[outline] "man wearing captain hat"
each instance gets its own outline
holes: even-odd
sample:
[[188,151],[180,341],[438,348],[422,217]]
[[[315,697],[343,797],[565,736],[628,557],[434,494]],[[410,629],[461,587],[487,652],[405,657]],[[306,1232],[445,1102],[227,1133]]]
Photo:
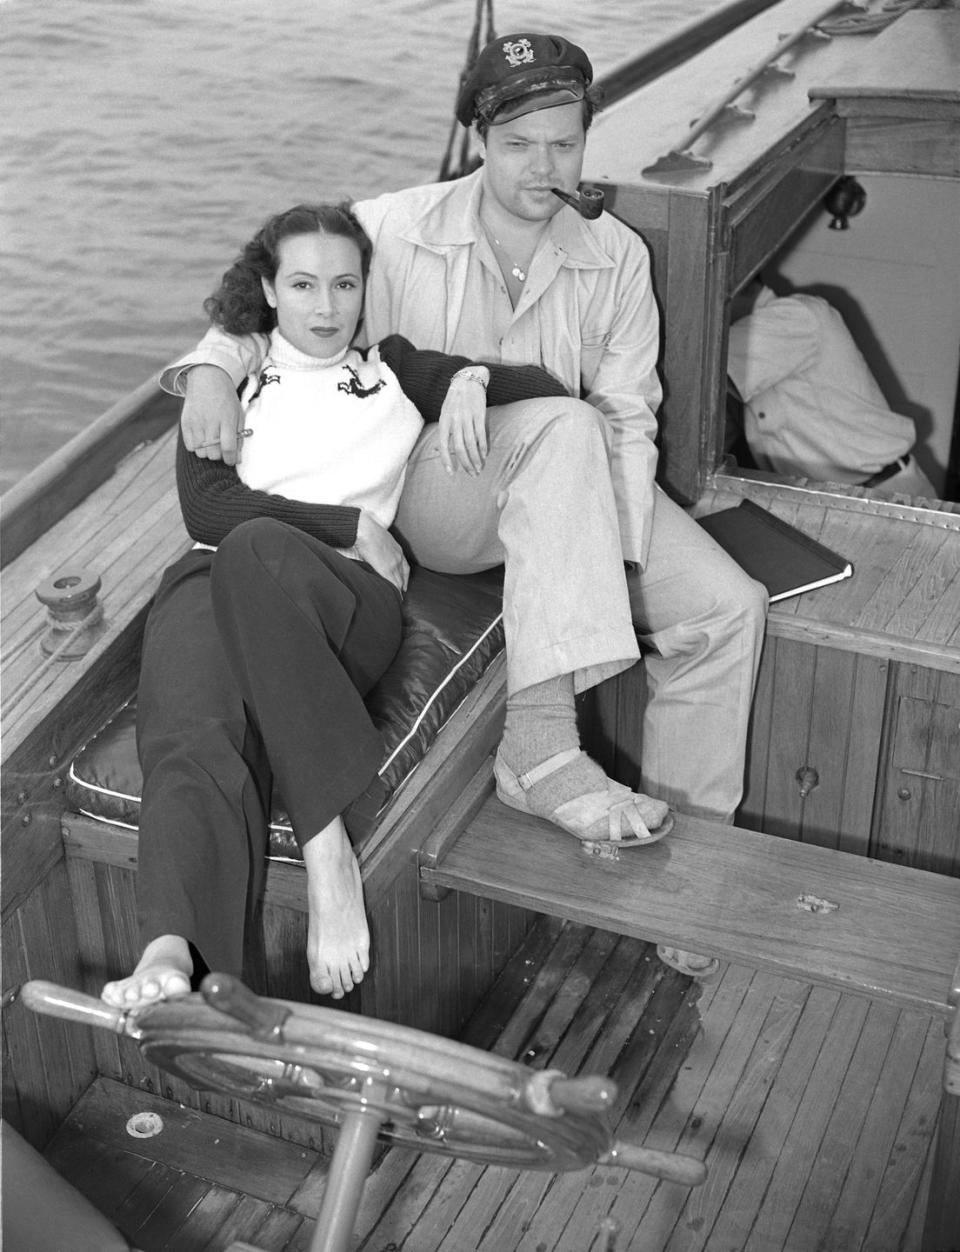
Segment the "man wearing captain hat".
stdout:
[[[544,598],[562,594],[564,615],[587,640],[615,619],[623,588],[596,585],[596,563],[581,555],[583,528],[603,510],[594,481],[573,452],[562,475],[563,516],[549,538],[568,554],[560,566],[538,553],[522,496],[530,489],[531,450],[548,444],[562,460],[565,431],[600,419],[615,503],[611,524],[629,569],[626,594],[645,653],[648,693],[641,744],[644,789],[686,812],[730,822],[742,791],[747,726],[765,615],[765,594],[655,484],[660,323],[645,244],[608,212],[591,222],[564,202],[576,201],[587,134],[596,108],[591,61],[580,47],[557,35],[527,32],[495,38],[481,52],[458,92],[456,117],[476,129],[484,164],[465,178],[389,193],[354,206],[375,247],[365,301],[364,333],[370,343],[399,332],[418,346],[506,364],[541,363],[581,400],[535,400],[498,409],[466,404],[453,420],[427,426],[409,464],[396,527],[419,563],[441,571],[466,572],[507,561],[507,654],[513,617],[531,627],[544,619]],[[186,446],[197,449],[220,436],[228,461],[235,445],[234,386],[258,363],[257,344],[210,331],[199,349],[175,367],[215,364],[219,369],[191,369],[183,426]],[[558,749],[518,705],[545,675],[534,663],[510,683],[507,728],[501,750],[512,775],[525,774]],[[578,691],[600,679],[604,665],[567,641],[565,655]],[[510,718],[525,729],[514,735]]]
[[495,117],[502,123],[536,110],[583,100],[593,79],[592,65],[583,50],[559,36],[528,34],[494,39],[484,47],[461,85],[456,105],[456,117],[467,128],[478,118],[488,125]]

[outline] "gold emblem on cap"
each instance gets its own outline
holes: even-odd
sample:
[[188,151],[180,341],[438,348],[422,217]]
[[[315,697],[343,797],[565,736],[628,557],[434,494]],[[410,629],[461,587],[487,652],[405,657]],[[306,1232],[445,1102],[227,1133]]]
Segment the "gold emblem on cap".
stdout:
[[513,68],[532,61],[535,59],[532,47],[528,39],[524,38],[519,40],[503,42],[502,49],[509,65]]

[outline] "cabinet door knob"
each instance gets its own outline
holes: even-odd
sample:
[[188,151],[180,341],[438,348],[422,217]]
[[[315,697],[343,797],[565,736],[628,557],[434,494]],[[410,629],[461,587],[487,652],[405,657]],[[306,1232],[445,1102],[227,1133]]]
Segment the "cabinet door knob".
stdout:
[[804,765],[798,769],[795,776],[799,786],[799,792],[801,799],[806,798],[814,788],[818,786],[819,782],[819,776],[816,769],[808,765]]

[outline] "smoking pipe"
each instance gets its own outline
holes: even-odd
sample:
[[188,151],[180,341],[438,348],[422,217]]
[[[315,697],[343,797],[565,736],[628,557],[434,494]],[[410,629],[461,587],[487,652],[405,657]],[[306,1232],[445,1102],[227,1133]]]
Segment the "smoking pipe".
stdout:
[[601,215],[604,205],[604,191],[597,189],[585,188],[579,193],[565,191],[554,187],[550,190],[566,204],[573,208],[584,218],[588,220],[594,220]]

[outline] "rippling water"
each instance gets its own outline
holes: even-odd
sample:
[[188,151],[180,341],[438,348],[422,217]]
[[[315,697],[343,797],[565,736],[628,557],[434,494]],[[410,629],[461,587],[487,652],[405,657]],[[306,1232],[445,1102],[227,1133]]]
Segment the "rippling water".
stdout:
[[[270,0],[1,0],[0,5],[0,137],[3,185],[0,272],[0,414],[4,429],[0,489],[4,489],[199,336],[206,323],[200,305],[235,252],[266,215],[305,198],[359,196],[436,178],[452,118],[453,99],[474,17],[474,0]],[[551,29],[584,44],[600,73],[713,7],[719,0],[530,0],[522,3],[495,4],[496,30]]]

